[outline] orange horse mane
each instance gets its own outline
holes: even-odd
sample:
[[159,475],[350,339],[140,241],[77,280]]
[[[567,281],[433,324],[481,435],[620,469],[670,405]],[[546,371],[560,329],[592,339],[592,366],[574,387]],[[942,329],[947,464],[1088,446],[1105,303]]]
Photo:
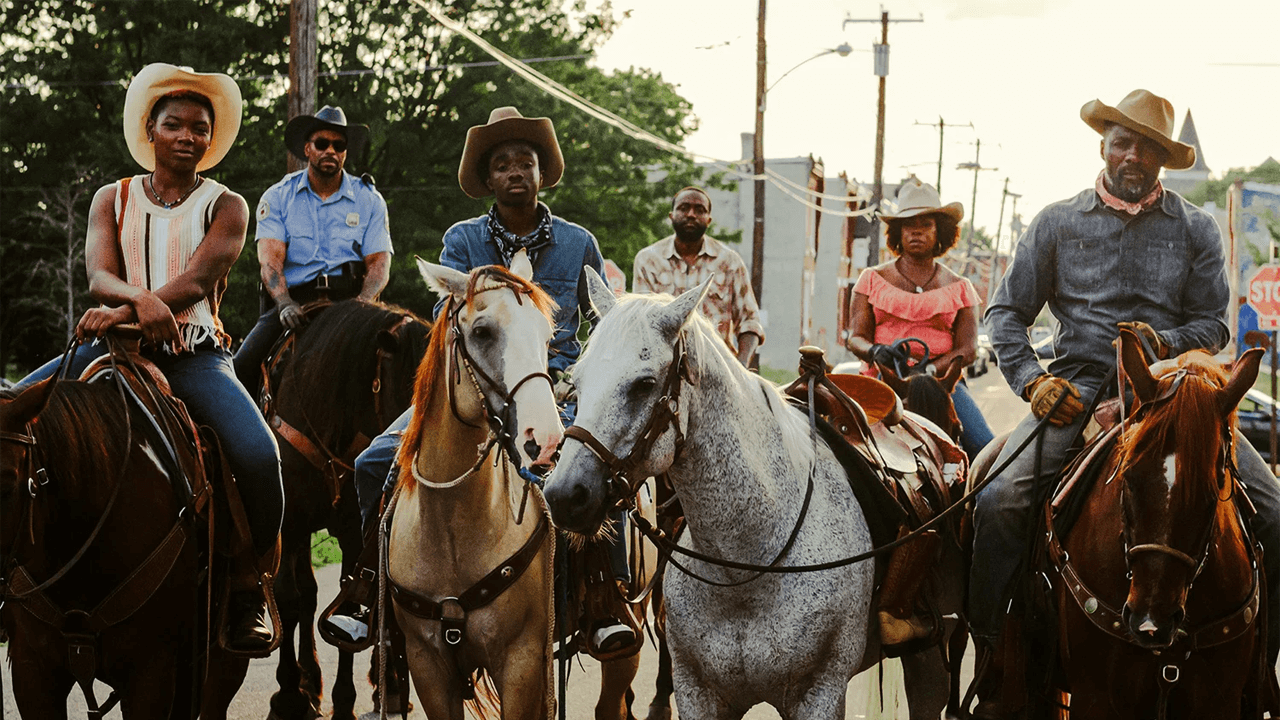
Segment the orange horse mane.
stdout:
[[[448,364],[447,356],[452,325],[451,317],[457,309],[457,298],[448,295],[431,329],[427,351],[418,369],[415,382],[413,408],[418,409],[430,407],[437,387],[447,389],[447,382],[437,384]],[[486,291],[507,287],[520,296],[527,296],[549,320],[553,319],[556,305],[553,299],[538,286],[497,265],[489,265],[471,270],[464,302],[468,310],[472,307],[476,295]],[[427,420],[422,413],[415,410],[402,439],[397,455],[397,462],[401,470],[399,482],[411,487],[413,482],[410,470],[427,429]]]
[[1157,378],[1158,391],[1162,393],[1174,382],[1173,375],[1177,370],[1186,370],[1186,376],[1181,386],[1169,399],[1151,406],[1142,420],[1129,429],[1121,440],[1120,453],[1121,474],[1143,459],[1157,453],[1165,453],[1170,446],[1179,448],[1180,476],[1194,481],[1175,483],[1173,502],[1199,504],[1216,501],[1220,491],[1216,467],[1224,436],[1222,432],[1213,430],[1225,423],[1234,432],[1236,417],[1234,410],[1225,418],[1220,417],[1217,394],[1227,382],[1229,375],[1206,351],[1193,351],[1180,358],[1176,367],[1171,367]]

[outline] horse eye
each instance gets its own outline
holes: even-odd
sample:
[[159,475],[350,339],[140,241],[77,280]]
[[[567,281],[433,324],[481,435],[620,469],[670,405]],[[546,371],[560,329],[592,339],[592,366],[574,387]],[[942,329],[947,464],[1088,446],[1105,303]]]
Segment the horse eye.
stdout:
[[628,393],[634,397],[642,397],[647,395],[655,389],[657,383],[655,378],[650,377],[646,377],[637,380],[633,383]]
[[471,337],[478,341],[486,341],[492,339],[493,335],[493,331],[487,326],[474,326],[471,331]]

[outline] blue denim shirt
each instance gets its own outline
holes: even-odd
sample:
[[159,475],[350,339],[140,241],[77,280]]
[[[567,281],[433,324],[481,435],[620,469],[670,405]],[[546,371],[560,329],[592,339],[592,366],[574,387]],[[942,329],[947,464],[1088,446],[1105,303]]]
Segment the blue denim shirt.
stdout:
[[[582,317],[593,318],[583,267],[590,266],[603,277],[603,259],[596,238],[583,227],[552,216],[552,243],[537,252],[533,265],[533,281],[551,296],[558,306],[554,319],[556,325],[548,363],[552,376],[556,377],[577,361],[580,351],[577,333]],[[503,259],[489,232],[487,214],[452,225],[444,235],[440,264],[464,272],[486,265],[504,265]],[[438,303],[434,312],[439,313],[442,303]]]
[[1168,189],[1153,209],[1131,216],[1106,208],[1092,187],[1073,198],[1050,205],[1036,216],[1018,243],[1011,264],[985,315],[1002,373],[1012,389],[1021,396],[1028,382],[1043,373],[1031,348],[1027,330],[1046,304],[1060,324],[1055,337],[1056,358],[1049,367],[1051,374],[1069,378],[1077,373],[1102,377],[1115,362],[1115,350],[1110,344],[1118,335],[1118,321],[1144,321],[1152,326],[1174,354],[1201,347],[1217,352],[1230,338],[1226,315],[1230,296],[1221,233],[1211,216]]
[[257,208],[256,240],[271,238],[284,242],[287,248],[284,269],[286,284],[291,287],[314,279],[322,274],[329,275],[346,262],[359,261],[372,254],[393,251],[387,223],[387,207],[384,199],[372,185],[343,170],[340,190],[324,200],[311,189],[307,170],[303,169],[287,175],[264,193]]

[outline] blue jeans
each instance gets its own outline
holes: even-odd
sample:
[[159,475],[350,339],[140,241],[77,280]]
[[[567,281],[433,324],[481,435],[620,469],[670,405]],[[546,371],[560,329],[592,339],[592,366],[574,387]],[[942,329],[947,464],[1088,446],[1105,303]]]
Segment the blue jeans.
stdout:
[[952,394],[952,400],[958,417],[962,425],[961,446],[971,460],[994,438],[993,434],[982,413],[969,392],[965,381],[961,379],[957,384]]
[[[355,462],[355,483],[363,525],[366,531],[376,519],[380,497],[393,488],[397,479],[392,467],[404,432],[414,412],[412,407],[398,418],[359,455]],[[617,538],[609,545],[610,565],[617,579],[630,581],[630,570],[627,551],[627,514],[618,509],[610,514],[617,530]],[[567,409],[562,409],[563,419]]]
[[[229,353],[219,349],[197,351],[177,356],[154,353],[146,356],[161,369],[169,382],[174,396],[182,400],[196,424],[209,426],[218,435],[243,499],[256,554],[261,556],[271,550],[280,531],[284,506],[284,498],[278,446],[272,433],[252,400],[234,375]],[[69,378],[77,378],[92,361],[108,351],[105,341],[94,345],[79,345],[69,361]],[[57,369],[60,358],[49,362],[19,382],[18,387],[25,387],[51,376]]]
[[[1071,425],[1059,428],[1046,423],[1040,477],[1036,480],[1034,470],[1039,439],[1034,439],[976,499],[974,514],[974,541],[969,598],[968,618],[973,636],[992,645],[1002,629],[1013,583],[1029,543],[1035,500],[1056,477],[1068,448],[1086,418],[1082,412]],[[1237,465],[1246,494],[1258,512],[1249,523],[1262,547],[1267,585],[1268,617],[1280,617],[1280,484],[1254,448],[1237,432],[1236,437]],[[1029,414],[1011,434],[995,465],[999,467],[1040,422]],[[1280,623],[1268,622],[1268,649],[1271,667],[1275,665],[1280,645]],[[1085,401],[1097,391],[1086,382],[1074,380]]]

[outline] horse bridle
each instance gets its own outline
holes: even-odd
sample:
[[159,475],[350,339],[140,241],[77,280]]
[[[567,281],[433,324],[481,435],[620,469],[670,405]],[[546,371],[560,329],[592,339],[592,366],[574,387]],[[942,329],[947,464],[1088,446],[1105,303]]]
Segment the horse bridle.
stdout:
[[635,467],[647,457],[655,442],[669,429],[675,429],[675,454],[678,458],[685,442],[679,423],[679,398],[682,379],[687,376],[687,354],[684,336],[680,335],[673,346],[673,358],[668,368],[660,396],[654,403],[652,413],[626,456],[620,458],[595,437],[591,432],[579,425],[574,425],[566,429],[561,445],[571,437],[588,447],[606,467],[606,498],[613,504],[631,502],[647,477],[634,477]]
[[[388,365],[390,360],[396,355],[396,351],[390,351],[379,346],[376,352],[375,369],[375,376],[371,386],[372,391],[375,416],[381,427],[387,427],[395,418],[385,419],[382,414],[384,406],[381,393],[383,386],[384,367]],[[415,320],[411,315],[403,315],[397,323],[385,331],[398,338],[400,332]]]
[[[453,386],[460,368],[465,369],[484,406],[486,423],[490,432],[490,440],[481,449],[478,463],[482,462],[491,447],[496,444],[513,459],[519,457],[516,441],[515,416],[516,407],[515,396],[525,383],[537,379],[544,379],[554,392],[554,382],[547,372],[533,372],[523,377],[507,391],[478,364],[468,349],[460,322],[461,311],[467,302],[455,302],[448,312],[451,351],[454,357],[453,370],[455,377],[448,382],[450,408],[456,420],[471,427],[480,427],[462,418],[458,411]],[[473,285],[482,278],[490,278],[497,284],[474,290],[472,296],[495,290],[508,289],[514,293],[518,304],[523,304],[523,296],[529,294],[528,290],[494,273],[481,270],[472,280]],[[501,406],[495,408],[488,393],[484,392],[481,381],[489,386],[502,401]]]

